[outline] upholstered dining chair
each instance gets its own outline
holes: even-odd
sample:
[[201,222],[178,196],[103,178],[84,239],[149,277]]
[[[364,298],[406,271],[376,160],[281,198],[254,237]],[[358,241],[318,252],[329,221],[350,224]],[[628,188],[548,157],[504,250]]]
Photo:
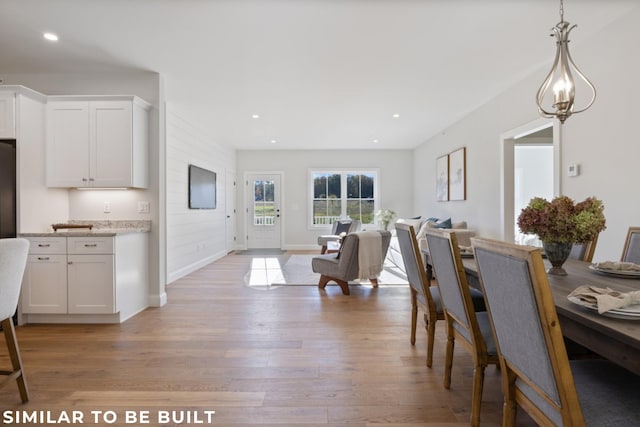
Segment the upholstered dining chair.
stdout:
[[430,284],[417,241],[415,231],[412,225],[401,223],[395,223],[396,233],[411,293],[411,332],[410,339],[411,345],[415,345],[418,309],[423,309],[427,333],[427,356],[426,363],[427,367],[432,367],[436,322],[445,319],[438,289]]
[[360,229],[361,223],[359,220],[338,220],[333,222],[331,234],[318,236],[317,243],[321,246],[321,254],[325,254],[327,251],[327,246],[329,242],[337,242],[340,238],[340,234],[343,233],[347,234],[358,231]]
[[629,227],[627,234],[623,251],[621,261],[626,262],[630,262],[640,264],[640,227]]
[[28,402],[29,395],[18,344],[13,323],[13,315],[16,311],[29,248],[29,241],[21,238],[6,238],[0,240],[0,320],[5,339],[12,368],[10,371],[0,371],[0,375],[7,377],[1,382],[0,386],[4,386],[15,379],[17,383],[22,402]]
[[503,426],[514,426],[518,406],[526,411],[538,425],[571,427],[584,426],[640,426],[640,381],[636,375],[606,360],[581,360],[569,362],[559,321],[540,249],[493,240],[474,238],[472,242],[479,274],[498,351],[502,373],[502,388],[504,395]]
[[588,262],[592,262],[593,256],[595,252],[598,236],[596,236],[593,240],[583,243],[574,243],[571,251],[568,258]]
[[[391,233],[388,231],[376,231],[364,231],[351,233],[344,237],[338,253],[325,254],[316,256],[312,258],[312,271],[321,275],[319,280],[318,287],[323,290],[330,281],[336,282],[340,287],[344,295],[350,295],[349,285],[349,281],[357,279],[365,279],[365,277],[361,277],[363,273],[360,263],[360,256],[361,252],[380,255],[381,259],[371,260],[371,267],[379,266],[380,271],[382,269],[391,238]],[[376,240],[380,245],[380,251],[370,251],[362,245],[371,243]],[[366,276],[371,282],[374,287],[378,286],[378,273],[372,272]],[[379,239],[371,240],[371,235],[379,235]]]
[[480,420],[480,413],[485,369],[489,364],[498,365],[499,361],[489,321],[487,311],[476,312],[472,298],[471,289],[468,284],[455,232],[447,232],[435,230],[428,230],[426,234],[431,262],[436,275],[447,326],[447,338],[444,380],[444,387],[449,389],[451,384],[451,375],[455,342],[461,343],[471,356],[474,364],[472,393],[471,416],[471,426],[478,427]]

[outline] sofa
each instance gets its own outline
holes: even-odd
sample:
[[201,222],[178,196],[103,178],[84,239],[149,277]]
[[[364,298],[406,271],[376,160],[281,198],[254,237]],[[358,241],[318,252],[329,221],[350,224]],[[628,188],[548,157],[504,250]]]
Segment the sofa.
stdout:
[[[395,222],[408,224],[413,226],[420,249],[427,250],[427,244],[425,235],[428,228],[437,228],[456,232],[460,248],[471,247],[470,239],[476,235],[475,230],[467,229],[467,221],[452,222],[450,218],[444,220],[440,220],[431,217],[424,220],[421,216],[416,218],[399,219]],[[392,264],[394,268],[399,270],[404,274],[405,268],[396,233],[395,226],[391,231],[391,239],[386,259],[386,264]]]

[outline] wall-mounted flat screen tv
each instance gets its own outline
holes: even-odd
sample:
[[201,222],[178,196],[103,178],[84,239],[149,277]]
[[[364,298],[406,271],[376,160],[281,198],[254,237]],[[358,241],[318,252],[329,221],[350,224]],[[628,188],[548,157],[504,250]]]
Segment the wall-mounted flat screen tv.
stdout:
[[194,165],[189,165],[189,209],[216,209],[216,173],[199,167]]

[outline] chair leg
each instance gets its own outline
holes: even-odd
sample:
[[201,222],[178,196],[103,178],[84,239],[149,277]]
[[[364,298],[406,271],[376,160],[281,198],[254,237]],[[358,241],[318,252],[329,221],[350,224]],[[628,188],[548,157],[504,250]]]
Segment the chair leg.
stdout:
[[443,384],[446,389],[449,389],[451,384],[451,376],[453,361],[453,357],[455,345],[455,337],[453,329],[453,326],[450,321],[447,320],[447,335],[446,352],[444,374],[444,379]]
[[12,366],[13,372],[10,374],[16,378],[16,379],[21,398],[23,403],[27,402],[29,400],[29,396],[27,384],[24,373],[16,336],[12,318],[5,319],[1,322]]
[[378,286],[378,279],[376,278],[372,278],[371,277],[370,282],[374,288],[377,288]]
[[434,344],[435,338],[435,330],[437,317],[433,316],[429,316],[430,318],[427,327],[428,335],[427,358],[427,364],[426,362],[427,367],[432,367],[433,355]]
[[473,379],[472,394],[471,421],[471,426],[475,427],[479,426],[480,422],[480,412],[482,396],[484,378],[485,366],[479,365],[474,367]]
[[325,254],[327,250],[327,246],[325,245],[324,244],[321,248],[321,254]]
[[319,280],[318,286],[321,290],[325,288],[327,283],[332,280],[336,282],[340,287],[344,295],[350,295],[349,287],[347,282],[343,280],[338,279],[323,275],[322,274]]
[[411,334],[410,339],[411,345],[415,345],[416,339],[417,318],[418,310],[417,303],[417,299],[415,291],[411,288],[411,299],[412,303],[411,320]]

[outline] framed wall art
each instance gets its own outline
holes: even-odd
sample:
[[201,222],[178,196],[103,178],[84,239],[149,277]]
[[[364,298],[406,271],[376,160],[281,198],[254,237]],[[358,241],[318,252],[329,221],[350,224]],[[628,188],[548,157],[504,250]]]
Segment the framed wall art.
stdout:
[[449,201],[449,155],[444,155],[437,158],[436,163],[436,201]]
[[449,153],[449,200],[453,201],[458,200],[466,200],[466,147],[464,147]]

